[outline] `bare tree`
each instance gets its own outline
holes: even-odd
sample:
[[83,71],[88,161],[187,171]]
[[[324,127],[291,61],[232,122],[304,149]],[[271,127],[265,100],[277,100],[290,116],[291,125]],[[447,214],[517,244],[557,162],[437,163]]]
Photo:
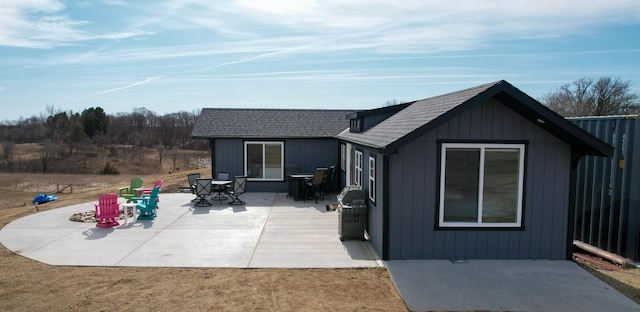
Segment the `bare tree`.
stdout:
[[393,100],[389,100],[384,103],[384,107],[391,106],[392,106],[403,103],[403,102],[396,99],[391,99]]
[[174,148],[171,154],[172,158],[172,165],[173,171],[177,170],[176,166],[178,155],[178,150]]
[[633,113],[637,113],[639,110],[638,94],[631,93],[631,81],[623,81],[619,78],[613,79],[609,77],[604,77],[596,81],[593,88],[596,97],[595,104],[594,115],[628,114]]
[[5,162],[8,170],[12,171],[14,152],[14,142],[10,141],[5,141],[2,143],[3,149],[3,153],[2,158]]
[[159,117],[158,121],[160,126],[155,130],[159,145],[160,144],[172,148],[178,144],[176,144],[178,133],[178,114],[169,114]]
[[540,101],[559,114],[567,117],[580,116],[599,116],[636,113],[640,111],[638,101],[639,95],[631,92],[631,82],[622,80],[618,78],[603,77],[596,80],[584,77],[577,80],[570,84],[563,85],[557,90],[543,96]]
[[156,146],[156,151],[158,152],[159,158],[159,163],[161,169],[162,167],[163,160],[163,156],[165,149],[165,147],[161,144],[160,144]]
[[51,164],[51,163],[55,157],[57,152],[56,149],[56,145],[48,141],[43,144],[43,145],[39,153],[40,155],[40,160],[42,167],[43,173],[47,173]]

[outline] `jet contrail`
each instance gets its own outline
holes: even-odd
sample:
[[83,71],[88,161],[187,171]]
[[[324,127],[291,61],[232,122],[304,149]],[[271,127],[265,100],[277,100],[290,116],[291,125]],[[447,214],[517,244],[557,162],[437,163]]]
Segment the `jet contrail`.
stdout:
[[118,91],[123,90],[141,85],[146,84],[154,80],[163,77],[161,76],[153,76],[155,77],[150,77],[145,79],[145,80],[133,83],[132,84],[121,87],[111,89],[103,91],[97,92],[92,93],[84,96],[81,98],[84,98],[97,95],[101,95]]

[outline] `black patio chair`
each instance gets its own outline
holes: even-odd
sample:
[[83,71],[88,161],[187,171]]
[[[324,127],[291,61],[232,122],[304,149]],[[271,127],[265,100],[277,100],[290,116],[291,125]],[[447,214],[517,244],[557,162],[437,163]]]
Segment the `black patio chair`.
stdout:
[[329,193],[333,191],[334,178],[335,174],[335,165],[331,165],[325,172],[323,179],[322,186],[321,188],[324,195],[328,195]]
[[247,176],[236,176],[234,180],[233,186],[232,190],[231,190],[226,193],[234,199],[227,204],[234,205],[243,205],[246,203],[238,198],[238,197],[246,192],[246,188]]
[[[314,172],[314,176],[311,180],[306,182],[306,194],[305,199],[310,197],[314,198],[317,204],[319,196],[323,201],[324,199],[323,190],[322,190],[325,174],[328,168],[316,168]],[[313,196],[309,196],[310,193]]]
[[196,194],[196,180],[202,177],[200,173],[195,173],[191,174],[187,174],[188,184],[192,194]]
[[211,179],[197,178],[195,185],[196,191],[197,201],[194,206],[210,206],[211,204],[207,198],[211,196]]

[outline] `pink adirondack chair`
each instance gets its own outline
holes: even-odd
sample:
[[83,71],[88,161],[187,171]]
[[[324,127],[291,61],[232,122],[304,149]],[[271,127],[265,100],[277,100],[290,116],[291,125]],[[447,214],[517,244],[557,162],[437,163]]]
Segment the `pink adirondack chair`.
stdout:
[[96,227],[106,228],[109,227],[118,226],[119,224],[117,220],[119,216],[120,212],[118,200],[118,195],[114,193],[109,193],[107,194],[103,194],[98,197],[98,202],[94,203],[95,207],[95,214],[97,221]]
[[[153,187],[150,189],[145,189],[139,197],[149,196],[154,188],[157,187],[161,188],[163,183],[163,180],[161,179],[155,181]],[[159,197],[157,197],[157,202],[159,202]]]

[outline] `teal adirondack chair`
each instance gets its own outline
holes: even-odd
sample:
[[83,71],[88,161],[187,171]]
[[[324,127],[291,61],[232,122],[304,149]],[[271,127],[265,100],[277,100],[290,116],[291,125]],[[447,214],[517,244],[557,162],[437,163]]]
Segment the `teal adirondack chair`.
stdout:
[[149,196],[135,197],[131,198],[132,203],[137,203],[136,209],[139,210],[139,214],[137,218],[139,220],[151,220],[155,219],[156,215],[156,211],[158,208],[158,196],[160,188],[159,186],[153,188]]
[[118,188],[118,196],[126,199],[128,203],[131,202],[131,198],[132,198],[138,195],[137,194],[136,189],[142,188],[144,180],[140,177],[136,177],[132,179],[131,178],[130,184],[129,186],[123,187]]

